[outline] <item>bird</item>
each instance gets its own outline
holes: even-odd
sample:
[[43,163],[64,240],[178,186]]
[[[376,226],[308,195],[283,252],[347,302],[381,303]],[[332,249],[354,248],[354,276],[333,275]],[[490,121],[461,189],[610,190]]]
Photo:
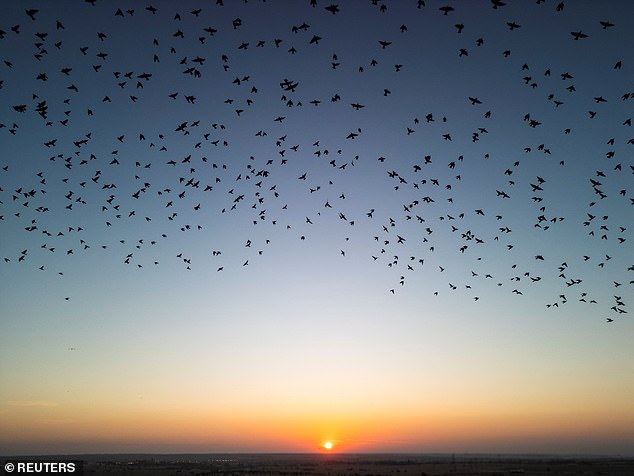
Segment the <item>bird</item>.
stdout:
[[588,38],[588,35],[584,33],[581,31],[572,31],[570,34],[572,35],[574,40],[576,40]]
[[[373,28],[359,5],[309,2],[287,11],[247,2],[240,8],[221,1],[172,13],[162,6],[122,4],[103,14],[101,3],[91,0],[81,15],[43,5],[8,12],[0,38],[12,45],[2,64],[0,88],[9,99],[0,127],[0,141],[6,149],[0,174],[0,234],[16,238],[0,243],[7,274],[31,266],[39,279],[82,268],[88,273],[97,252],[142,276],[166,267],[160,249],[175,244],[184,248],[177,260],[183,272],[197,273],[206,262],[194,251],[222,239],[225,252],[209,267],[226,273],[255,273],[271,248],[286,248],[284,233],[301,243],[303,272],[310,276],[310,259],[325,234],[333,238],[333,253],[350,267],[368,244],[366,259],[405,289],[421,286],[437,294],[434,277],[455,273],[449,285],[458,300],[486,301],[481,283],[495,276],[501,292],[530,296],[529,289],[577,287],[590,292],[589,277],[602,288],[630,290],[626,248],[631,241],[627,218],[633,204],[627,158],[634,140],[629,133],[631,118],[620,113],[634,98],[625,77],[628,65],[614,33],[624,45],[631,34],[605,18],[595,4],[575,17],[572,29],[559,21],[571,8],[563,2],[544,9],[539,1],[506,17],[509,1],[491,0],[474,21],[458,3],[436,5],[415,24],[406,9],[374,1],[383,28]],[[421,41],[426,22],[434,22],[434,42],[447,47],[448,55],[433,55]],[[353,44],[344,19],[349,15],[365,39]],[[553,40],[543,42],[533,20],[552,26]],[[279,22],[256,26],[253,19],[274,13]],[[577,250],[573,266],[558,265],[557,255],[572,255]],[[552,311],[573,306],[572,299],[548,303]],[[607,61],[584,61],[589,46]],[[626,311],[627,298],[614,303],[614,317]],[[410,13],[425,11],[429,2],[419,1]],[[577,147],[581,163],[567,159]],[[228,246],[239,237],[246,246]],[[394,282],[381,289],[396,293]],[[276,263],[266,273],[276,274]]]
[[454,9],[452,6],[448,5],[447,5],[439,8],[440,11],[443,12],[444,15],[449,15],[447,14],[451,12],[455,10]]

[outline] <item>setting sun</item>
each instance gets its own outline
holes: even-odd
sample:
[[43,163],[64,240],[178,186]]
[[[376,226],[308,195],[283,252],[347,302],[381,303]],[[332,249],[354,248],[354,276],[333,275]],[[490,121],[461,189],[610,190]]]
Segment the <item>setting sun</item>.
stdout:
[[331,450],[333,447],[333,443],[331,441],[327,441],[322,445],[324,449],[329,450]]

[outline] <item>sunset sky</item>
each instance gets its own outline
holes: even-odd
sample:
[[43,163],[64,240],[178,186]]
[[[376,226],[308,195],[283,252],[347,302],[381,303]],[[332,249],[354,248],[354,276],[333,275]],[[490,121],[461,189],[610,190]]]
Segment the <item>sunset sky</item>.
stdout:
[[634,3],[627,1],[477,1],[355,0],[335,3],[318,0],[185,1],[36,1],[4,1],[0,26],[0,455],[154,452],[347,452],[620,454],[634,456],[634,128]]

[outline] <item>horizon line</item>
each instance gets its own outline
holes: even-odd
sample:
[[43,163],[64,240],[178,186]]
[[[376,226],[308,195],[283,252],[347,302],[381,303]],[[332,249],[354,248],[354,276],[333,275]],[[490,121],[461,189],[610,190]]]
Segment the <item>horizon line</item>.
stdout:
[[213,452],[150,452],[94,453],[49,453],[10,455],[0,454],[0,458],[21,458],[66,457],[71,456],[75,457],[86,456],[94,457],[101,456],[119,457],[124,456],[196,456],[219,455],[250,456],[290,456],[313,455],[354,456],[408,456],[431,457],[474,457],[472,456],[505,458],[516,457],[528,457],[535,458],[540,457],[589,459],[602,458],[617,458],[634,459],[634,454],[608,453],[594,453],[590,454],[580,453],[550,453],[528,452],[425,452],[397,451],[349,452],[332,450],[328,451],[317,451],[306,451],[297,452],[289,451],[235,451]]

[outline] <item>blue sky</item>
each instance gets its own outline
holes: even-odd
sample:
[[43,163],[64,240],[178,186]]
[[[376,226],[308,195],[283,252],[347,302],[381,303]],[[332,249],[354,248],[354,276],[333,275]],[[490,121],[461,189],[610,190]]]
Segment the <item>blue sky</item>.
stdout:
[[[559,12],[555,2],[510,1],[495,10],[490,2],[448,2],[455,9],[443,16],[440,2],[428,0],[422,9],[413,1],[342,3],[333,15],[325,2],[196,2],[147,4],[67,1],[63,10],[44,2],[8,2],[0,28],[0,124],[0,230],[0,328],[0,453],[7,454],[148,451],[313,451],[328,439],[341,451],[631,453],[634,426],[630,304],[632,300],[632,67],[628,59],[634,28],[629,2],[567,2]],[[37,110],[45,100],[45,118]],[[577,30],[588,36],[574,41]]]

